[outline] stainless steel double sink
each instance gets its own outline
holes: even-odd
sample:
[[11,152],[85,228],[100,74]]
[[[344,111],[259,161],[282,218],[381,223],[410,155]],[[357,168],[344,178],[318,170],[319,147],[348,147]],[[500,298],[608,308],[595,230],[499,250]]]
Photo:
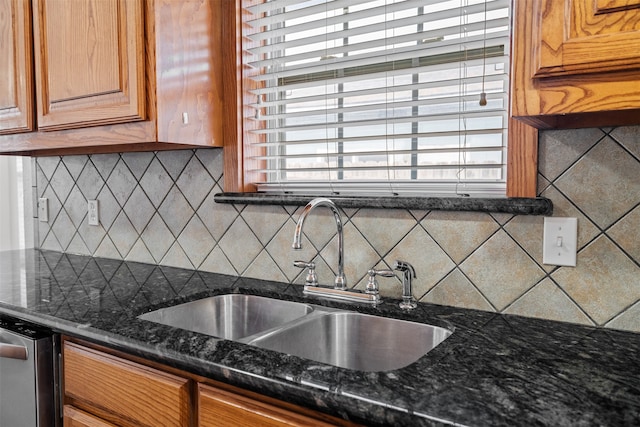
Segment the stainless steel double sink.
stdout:
[[210,297],[142,314],[139,319],[145,320],[221,338],[240,342],[258,347],[292,355],[335,366],[362,371],[388,371],[402,368],[416,361],[451,335],[451,331],[437,326],[376,316],[304,303],[300,303],[244,294],[228,294]]

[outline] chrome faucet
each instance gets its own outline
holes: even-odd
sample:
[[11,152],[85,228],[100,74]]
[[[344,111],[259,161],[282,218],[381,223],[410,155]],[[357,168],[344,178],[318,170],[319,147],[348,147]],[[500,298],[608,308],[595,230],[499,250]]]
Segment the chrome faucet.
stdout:
[[308,203],[303,210],[297,222],[293,240],[292,248],[297,250],[302,248],[301,240],[304,223],[309,214],[318,206],[327,206],[333,213],[337,228],[338,240],[338,271],[335,278],[334,285],[334,289],[341,290],[346,290],[347,282],[344,272],[344,247],[343,224],[338,210],[333,201],[327,198],[315,198]]
[[392,270],[378,270],[372,269],[368,270],[369,279],[364,291],[352,289],[347,289],[347,282],[344,272],[344,239],[343,226],[340,214],[334,202],[327,198],[315,198],[305,206],[296,224],[293,241],[292,248],[298,250],[302,248],[302,238],[304,223],[311,212],[318,206],[325,206],[331,209],[337,226],[338,242],[338,271],[335,278],[333,287],[321,286],[318,282],[318,277],[315,271],[315,262],[293,261],[296,267],[307,269],[303,294],[326,298],[376,305],[381,302],[376,276],[391,277],[397,276],[393,270],[402,271],[403,300],[400,304],[401,309],[413,309],[418,305],[412,295],[411,280],[416,277],[414,268],[408,262],[396,261]]

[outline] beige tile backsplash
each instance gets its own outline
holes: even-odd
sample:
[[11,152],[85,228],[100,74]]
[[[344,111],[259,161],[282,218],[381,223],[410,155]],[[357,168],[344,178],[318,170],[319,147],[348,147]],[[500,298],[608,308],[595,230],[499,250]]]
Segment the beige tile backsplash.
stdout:
[[[554,216],[577,216],[579,223],[579,251],[576,268],[542,265],[542,217],[460,212],[360,209],[344,211],[346,259],[345,266],[350,286],[363,287],[369,267],[388,268],[395,259],[404,259],[416,266],[415,297],[427,302],[615,328],[640,332],[640,126],[609,129],[588,129],[542,132],[540,136],[539,193],[554,202]],[[44,249],[167,265],[301,284],[301,271],[291,265],[295,259],[315,260],[321,282],[331,283],[337,259],[335,225],[329,212],[315,212],[306,224],[302,251],[289,249],[300,207],[227,205],[214,203],[212,196],[223,188],[222,152],[219,148],[151,153],[133,153],[37,158],[37,196],[49,198],[50,222],[35,221],[37,245]],[[101,226],[87,226],[86,200],[99,199]],[[388,297],[399,297],[401,290],[397,279],[380,278],[381,292]]]

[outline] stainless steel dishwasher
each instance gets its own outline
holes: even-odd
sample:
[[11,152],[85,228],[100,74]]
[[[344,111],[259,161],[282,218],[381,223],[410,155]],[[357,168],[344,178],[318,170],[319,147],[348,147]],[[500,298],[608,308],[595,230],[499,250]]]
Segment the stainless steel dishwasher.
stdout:
[[0,427],[47,427],[60,425],[56,390],[58,389],[57,370],[58,339],[54,334],[40,327],[8,318],[0,317]]

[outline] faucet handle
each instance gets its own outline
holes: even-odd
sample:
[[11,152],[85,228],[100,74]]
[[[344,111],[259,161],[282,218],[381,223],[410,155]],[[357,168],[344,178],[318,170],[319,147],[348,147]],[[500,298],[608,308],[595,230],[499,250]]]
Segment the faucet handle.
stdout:
[[385,269],[378,270],[372,269],[368,270],[368,275],[371,277],[375,277],[376,275],[386,277],[392,277],[396,276],[393,270]]
[[375,277],[377,275],[388,277],[395,277],[395,273],[391,270],[379,270],[371,269],[367,271],[369,276],[367,283],[365,287],[365,293],[371,296],[375,304],[381,303],[382,301],[379,295],[379,288],[378,283]]
[[372,269],[368,270],[369,277],[367,283],[365,287],[365,294],[378,295],[379,293],[379,288],[378,283],[375,276],[378,275],[385,277],[395,277],[395,273],[391,270],[379,270]]
[[317,275],[315,271],[315,263],[311,261],[309,262],[301,261],[297,260],[299,261],[294,261],[294,266],[299,268],[308,269],[307,274],[305,278],[305,284],[308,285],[315,286],[318,284]]
[[392,271],[394,270],[376,270],[372,268],[371,270],[367,271],[367,274],[369,275],[369,279],[370,281],[373,277],[374,280],[376,276],[389,277],[393,277],[397,274]]

